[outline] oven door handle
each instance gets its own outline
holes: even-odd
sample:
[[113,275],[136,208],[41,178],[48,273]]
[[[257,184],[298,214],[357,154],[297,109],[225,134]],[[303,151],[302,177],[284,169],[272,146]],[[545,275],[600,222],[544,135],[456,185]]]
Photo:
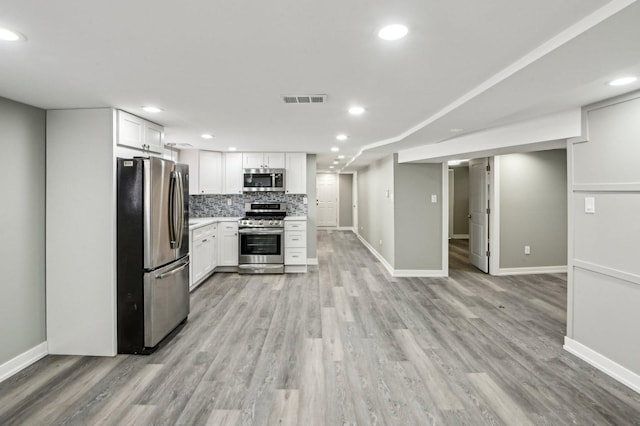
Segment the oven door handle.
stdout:
[[283,234],[285,230],[281,229],[273,229],[253,228],[243,228],[238,230],[239,234],[248,234],[257,235],[278,234]]

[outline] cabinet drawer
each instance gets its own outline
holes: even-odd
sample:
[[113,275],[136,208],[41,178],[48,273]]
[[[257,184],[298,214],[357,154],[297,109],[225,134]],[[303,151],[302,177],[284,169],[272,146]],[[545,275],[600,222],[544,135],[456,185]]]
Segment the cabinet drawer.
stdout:
[[207,225],[197,229],[193,230],[193,237],[195,241],[196,241],[202,238],[215,234],[216,230],[216,225],[218,225],[214,223],[214,224]]
[[285,248],[301,248],[306,247],[306,231],[285,231]]
[[230,233],[231,232],[237,232],[238,228],[238,224],[234,222],[223,222],[219,223],[219,229],[222,231]]
[[306,221],[285,221],[285,231],[290,231],[288,230],[295,231],[306,231]]
[[285,265],[306,265],[306,248],[285,248]]

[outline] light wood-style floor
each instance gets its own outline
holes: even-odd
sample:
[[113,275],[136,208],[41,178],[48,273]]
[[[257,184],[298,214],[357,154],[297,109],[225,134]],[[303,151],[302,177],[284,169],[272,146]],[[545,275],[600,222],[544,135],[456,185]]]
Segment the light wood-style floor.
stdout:
[[187,324],[167,345],[151,356],[119,356],[112,358],[49,356],[0,385],[0,424],[54,425],[63,424],[171,424],[414,425],[438,424],[451,425],[566,425],[640,424],[640,395],[562,350],[565,327],[566,278],[562,274],[491,278],[467,266],[465,242],[453,241],[450,279],[392,278],[351,232],[319,231],[319,270],[302,275],[256,276],[216,274],[192,294],[192,311]]

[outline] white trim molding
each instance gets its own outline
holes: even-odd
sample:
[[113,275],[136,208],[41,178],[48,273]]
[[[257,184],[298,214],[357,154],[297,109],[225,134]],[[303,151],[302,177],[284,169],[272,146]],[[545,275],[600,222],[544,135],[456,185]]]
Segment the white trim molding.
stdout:
[[350,231],[355,233],[355,231],[353,227],[337,227],[337,230],[340,231]]
[[7,361],[0,366],[0,382],[5,380],[49,354],[48,353],[48,346],[46,341]]
[[640,376],[619,364],[588,347],[570,338],[565,337],[565,343],[563,349],[593,366],[638,393],[640,393]]
[[452,239],[469,239],[469,234],[453,234]]
[[392,277],[447,277],[447,272],[444,270],[416,270],[394,269],[384,257],[378,252],[363,238],[359,235],[357,235],[358,238],[363,244],[381,263]]
[[491,274],[497,276],[516,275],[539,274],[566,273],[567,273],[568,269],[567,265],[560,265],[556,266],[551,266],[529,267],[505,268],[500,268],[496,271]]

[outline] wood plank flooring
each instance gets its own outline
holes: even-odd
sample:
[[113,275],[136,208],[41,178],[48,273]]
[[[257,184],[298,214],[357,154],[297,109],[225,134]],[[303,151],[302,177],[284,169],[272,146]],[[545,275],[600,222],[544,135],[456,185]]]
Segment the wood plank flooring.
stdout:
[[351,232],[320,231],[318,242],[319,269],[300,275],[244,276],[233,274],[216,274],[191,295],[192,309],[187,325],[154,355],[105,357],[48,356],[0,385],[0,425],[55,425],[134,424],[287,425],[486,425],[623,425],[640,424],[640,396],[561,349],[565,332],[566,278],[563,274],[508,277],[493,277],[479,273],[467,263],[465,241],[452,241],[450,262],[452,268],[449,279],[392,278]]

